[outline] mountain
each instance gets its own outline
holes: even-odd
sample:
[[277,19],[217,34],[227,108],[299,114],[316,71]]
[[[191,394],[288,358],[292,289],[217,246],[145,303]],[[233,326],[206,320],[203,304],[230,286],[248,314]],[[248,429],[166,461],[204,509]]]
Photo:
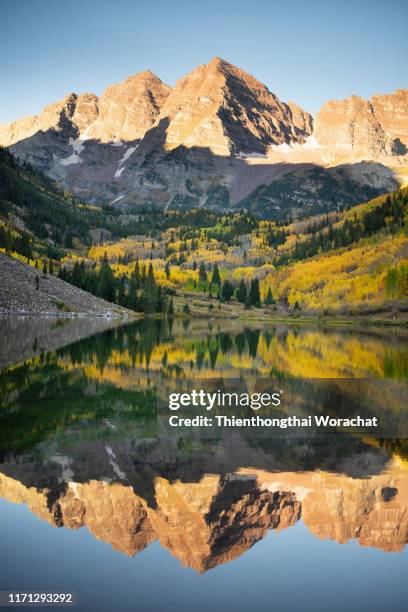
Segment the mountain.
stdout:
[[354,478],[341,474],[330,474],[323,472],[271,472],[246,468],[225,475],[209,474],[195,482],[155,477],[152,503],[136,493],[117,463],[123,459],[117,456],[117,449],[101,445],[99,458],[105,450],[104,469],[109,478],[76,480],[74,459],[59,455],[51,456],[40,477],[34,464],[24,463],[24,471],[18,466],[3,465],[0,475],[0,496],[8,501],[26,504],[31,512],[54,527],[73,529],[84,527],[97,539],[110,544],[114,549],[131,556],[136,555],[156,540],[186,567],[190,567],[200,573],[238,558],[268,534],[268,530],[280,530],[293,527],[301,519],[316,538],[340,543],[355,540],[362,546],[368,546],[389,552],[403,550],[408,540],[408,492],[406,472],[396,460],[391,461],[387,470],[370,478]]
[[408,90],[397,90],[394,94],[372,97],[369,102],[358,96],[353,96],[344,100],[327,102],[322,108],[316,117],[315,130],[315,136],[319,143],[328,148],[333,158],[345,156],[360,160],[365,159],[379,159],[403,156],[407,154],[408,138]]
[[216,56],[210,63],[199,66],[179,81],[169,96],[161,112],[159,120],[166,120],[165,149],[173,149],[179,146],[207,148],[216,155],[265,153],[270,144],[292,143],[303,143],[312,130],[312,117],[295,105],[288,105],[282,102],[261,83],[249,74]]
[[159,78],[148,70],[128,78],[120,84],[109,86],[100,98],[90,92],[79,95],[72,93],[60,101],[45,107],[39,115],[31,116],[0,127],[0,138],[2,146],[9,146],[15,144],[40,132],[51,133],[63,143],[68,144],[78,139],[84,141],[92,138],[103,143],[134,140],[140,139],[153,124],[170,91],[170,87],[163,84]]
[[[215,56],[209,63],[198,66],[170,88],[148,70],[107,88],[99,98],[91,93],[69,95],[61,101],[48,106],[38,115],[0,126],[0,144],[7,146],[22,160],[30,163],[89,202],[127,209],[131,207],[183,208],[202,207],[224,210],[233,207],[246,207],[264,216],[277,213],[284,217],[291,211],[298,216],[355,203],[391,190],[399,185],[407,171],[408,115],[408,90],[398,90],[393,94],[374,96],[370,101],[354,96],[346,100],[326,102],[314,121],[311,115],[294,103],[284,103],[263,84],[247,72]],[[264,195],[260,204],[259,189]]]
[[128,78],[120,84],[109,86],[99,99],[97,104],[98,112],[96,120],[88,123],[88,138],[94,139],[103,143],[111,142],[140,140],[146,132],[154,123],[171,91],[170,87],[162,83],[162,81],[149,70]]

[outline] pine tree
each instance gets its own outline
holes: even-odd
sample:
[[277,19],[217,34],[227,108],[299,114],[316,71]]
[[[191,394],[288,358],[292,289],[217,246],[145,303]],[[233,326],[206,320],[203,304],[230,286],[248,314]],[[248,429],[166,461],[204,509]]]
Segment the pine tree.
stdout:
[[138,309],[138,304],[137,289],[136,280],[134,276],[132,276],[130,280],[129,289],[127,296],[127,307],[132,310],[137,311]]
[[137,257],[134,270],[132,274],[136,284],[136,288],[138,288],[141,286],[140,282],[141,280],[140,275],[139,258]]
[[118,304],[124,307],[126,306],[126,278],[123,274],[120,278],[118,287],[117,300]]
[[145,283],[146,279],[146,267],[144,263],[141,269],[140,278],[140,287],[143,287]]
[[97,283],[97,295],[103,298],[108,301],[113,302],[115,301],[115,281],[113,273],[107,259],[107,254],[105,253],[99,272]]
[[224,280],[221,290],[220,295],[221,301],[226,302],[230,300],[234,292],[234,289],[232,285],[228,280]]
[[273,297],[272,292],[270,286],[268,289],[267,295],[265,300],[265,304],[268,305],[272,305],[276,303],[274,298]]
[[170,267],[169,262],[166,262],[165,271],[166,277],[168,281],[170,278]]
[[143,312],[150,314],[157,312],[158,294],[158,289],[155,281],[153,267],[150,261],[147,275],[144,284],[142,293],[140,297],[140,307]]
[[161,313],[165,313],[166,311],[166,298],[163,292],[162,287],[158,286],[157,291],[157,299],[156,312]]
[[241,279],[236,292],[236,295],[239,302],[245,304],[246,299],[247,295],[247,288],[245,283],[243,279]]
[[261,305],[260,297],[259,284],[259,280],[256,278],[251,281],[251,284],[249,294],[249,300],[251,305],[256,307],[260,307]]
[[221,285],[221,280],[218,266],[217,262],[215,262],[212,275],[211,281],[211,285],[218,285],[219,288]]
[[199,281],[202,283],[207,283],[207,273],[206,271],[204,262],[201,262],[199,268]]

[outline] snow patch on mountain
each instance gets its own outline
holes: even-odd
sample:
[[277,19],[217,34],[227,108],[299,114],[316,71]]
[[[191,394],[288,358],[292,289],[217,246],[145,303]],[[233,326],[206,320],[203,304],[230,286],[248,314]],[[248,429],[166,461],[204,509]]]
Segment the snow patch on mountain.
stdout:
[[298,152],[304,150],[321,149],[322,147],[314,136],[310,136],[305,139],[304,143],[295,143],[287,144],[289,143],[284,143],[277,145],[270,145],[269,149],[272,151],[282,153],[288,154]]
[[61,165],[66,166],[74,164],[82,163],[82,160],[80,156],[81,153],[84,148],[84,144],[88,139],[88,135],[89,127],[76,139],[69,138],[69,145],[72,146],[73,152],[70,156],[59,160]]
[[138,148],[138,144],[136,146],[128,148],[121,159],[119,160],[117,169],[114,174],[114,178],[116,179],[120,178],[121,175],[125,168],[125,163],[136,150]]

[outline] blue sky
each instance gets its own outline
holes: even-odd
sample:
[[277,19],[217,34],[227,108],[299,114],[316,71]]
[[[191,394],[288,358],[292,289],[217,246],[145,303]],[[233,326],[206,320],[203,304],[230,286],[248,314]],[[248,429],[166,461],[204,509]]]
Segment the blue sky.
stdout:
[[252,73],[283,100],[293,100],[314,114],[327,99],[346,97],[354,93],[365,97],[408,87],[408,2],[404,0],[292,0],[201,1],[153,0],[69,0],[1,0],[0,41],[0,63],[2,90],[0,98],[0,121],[5,122],[39,111],[45,104],[58,100],[71,91],[101,93],[106,86],[145,69],[150,69],[170,85],[198,64],[207,62],[216,54]]

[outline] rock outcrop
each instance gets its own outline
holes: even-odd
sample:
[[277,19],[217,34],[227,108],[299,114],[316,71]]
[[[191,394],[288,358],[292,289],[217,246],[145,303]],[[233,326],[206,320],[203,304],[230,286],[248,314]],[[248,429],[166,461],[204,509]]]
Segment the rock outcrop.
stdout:
[[336,100],[327,102],[318,113],[316,118],[314,135],[319,143],[328,149],[327,156],[332,158],[345,157],[352,159],[376,160],[391,157],[403,156],[407,153],[408,139],[408,90],[397,90],[394,94],[375,96],[369,101],[357,96],[353,96],[341,101]]
[[146,71],[128,78],[121,83],[108,87],[98,100],[98,116],[95,122],[90,126],[87,136],[103,143],[111,142],[140,140],[153,124],[161,110],[172,88],[163,83],[159,78],[150,71]]
[[7,147],[33,136],[39,132],[50,132],[59,140],[67,143],[70,138],[75,139],[89,127],[98,115],[98,98],[94,94],[88,93],[80,95],[71,93],[62,100],[45,107],[40,114],[24,118],[7,125],[0,125],[0,144]]

